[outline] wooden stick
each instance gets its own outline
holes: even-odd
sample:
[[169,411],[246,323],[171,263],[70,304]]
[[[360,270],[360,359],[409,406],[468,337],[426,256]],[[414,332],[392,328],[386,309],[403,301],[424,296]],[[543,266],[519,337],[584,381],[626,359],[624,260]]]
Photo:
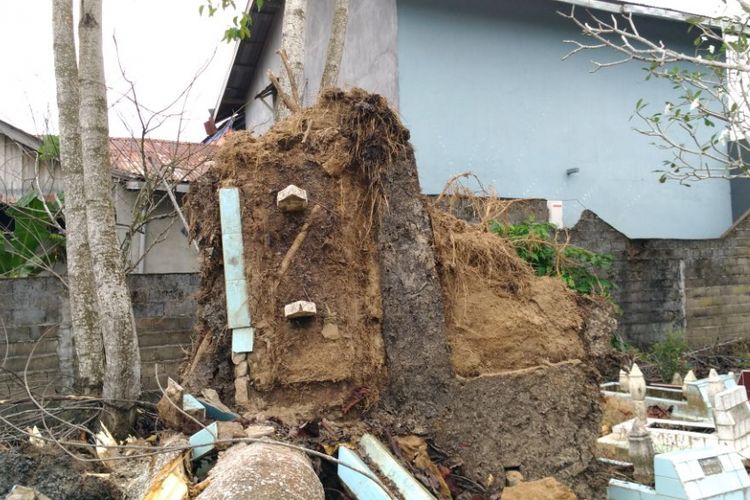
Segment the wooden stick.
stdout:
[[298,109],[301,108],[302,103],[300,97],[298,88],[297,83],[292,72],[289,62],[288,55],[285,49],[281,49],[277,51],[277,53],[281,59],[288,77],[290,84],[290,88],[292,95],[293,99],[297,105]]
[[280,266],[277,278],[278,279],[277,284],[288,270],[289,266],[301,247],[305,239],[310,226],[316,216],[320,213],[321,209],[319,205],[314,206],[309,215],[307,220],[296,237],[283,259]]
[[267,72],[267,76],[272,83],[276,89],[278,94],[282,101],[292,112],[296,112],[300,110],[299,106],[284,92],[278,79],[274,73],[269,69]]

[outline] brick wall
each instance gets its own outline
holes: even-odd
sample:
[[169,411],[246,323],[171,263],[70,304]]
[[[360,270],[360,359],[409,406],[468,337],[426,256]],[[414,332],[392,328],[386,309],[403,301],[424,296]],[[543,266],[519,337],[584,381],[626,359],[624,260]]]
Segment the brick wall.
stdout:
[[750,337],[750,219],[741,220],[721,238],[708,240],[629,239],[587,210],[570,233],[574,244],[599,252],[611,253],[614,257],[613,278],[618,287],[613,296],[623,311],[618,332],[627,340],[642,346],[661,340],[669,329],[685,330],[691,346],[709,345],[717,341],[740,337]]
[[[51,391],[71,384],[73,379],[73,347],[67,311],[64,304],[65,292],[57,278],[35,278],[0,280],[0,319],[4,328],[0,328],[0,364],[5,358],[4,369],[0,374],[0,400],[18,393],[21,389],[8,371],[22,377],[30,353],[35,349],[26,372],[30,385],[40,390],[46,387]],[[193,297],[199,286],[198,274],[129,275],[128,281],[132,295],[142,359],[142,381],[144,390],[155,390],[157,386],[154,377],[154,364],[159,363],[160,380],[175,375],[189,345],[197,306]]]

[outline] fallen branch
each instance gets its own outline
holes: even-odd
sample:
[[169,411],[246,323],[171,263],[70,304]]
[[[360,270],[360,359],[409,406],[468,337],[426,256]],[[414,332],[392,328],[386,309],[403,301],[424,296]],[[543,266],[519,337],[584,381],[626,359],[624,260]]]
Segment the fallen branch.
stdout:
[[289,95],[285,93],[278,79],[274,73],[269,69],[267,72],[267,76],[274,86],[280,99],[281,99],[285,106],[293,112],[298,112],[300,109],[298,105],[292,100]]
[[281,49],[277,51],[277,53],[281,59],[290,82],[290,87],[292,95],[292,98],[297,106],[298,111],[301,107],[302,103],[299,92],[298,87],[291,69],[289,62],[288,56],[285,49]]
[[277,278],[280,282],[281,279],[286,273],[292,261],[295,257],[303,243],[305,239],[310,226],[316,216],[320,213],[321,209],[319,205],[314,206],[309,215],[307,220],[295,238],[292,244],[283,259],[280,266]]

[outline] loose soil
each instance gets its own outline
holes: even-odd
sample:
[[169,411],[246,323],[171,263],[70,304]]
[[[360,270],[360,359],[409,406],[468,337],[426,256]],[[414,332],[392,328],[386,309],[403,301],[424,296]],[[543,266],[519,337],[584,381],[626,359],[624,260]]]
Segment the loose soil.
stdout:
[[16,484],[33,488],[53,499],[88,500],[106,500],[123,498],[118,488],[108,480],[87,474],[91,472],[104,472],[93,465],[89,466],[73,459],[60,450],[40,450],[28,445],[18,449],[12,448],[0,449],[0,497],[4,498]]

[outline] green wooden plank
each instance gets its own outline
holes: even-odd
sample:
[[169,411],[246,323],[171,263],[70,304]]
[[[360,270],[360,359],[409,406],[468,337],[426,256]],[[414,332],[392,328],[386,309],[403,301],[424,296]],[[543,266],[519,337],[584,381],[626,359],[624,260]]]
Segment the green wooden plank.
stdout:
[[219,192],[220,214],[222,233],[222,240],[227,310],[227,324],[230,329],[250,328],[252,324],[250,315],[248,289],[244,269],[244,247],[242,235],[242,230],[239,188],[221,188]]

